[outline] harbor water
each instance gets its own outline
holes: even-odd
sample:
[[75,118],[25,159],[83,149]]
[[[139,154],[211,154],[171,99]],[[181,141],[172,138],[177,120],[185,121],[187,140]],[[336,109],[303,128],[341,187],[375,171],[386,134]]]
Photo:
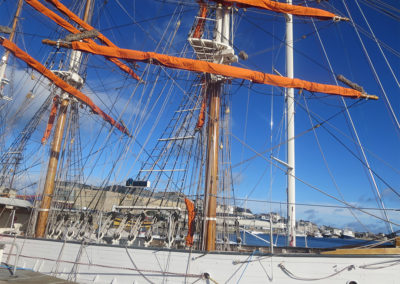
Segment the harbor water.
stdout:
[[[374,241],[365,240],[359,239],[353,239],[331,238],[318,238],[307,236],[308,237],[301,236],[303,237],[296,237],[296,247],[321,248],[331,248],[347,246],[361,246],[369,244],[376,242]],[[258,234],[254,235],[249,233],[242,234],[243,243],[247,245],[254,246],[270,246],[269,244],[270,238],[269,234]],[[273,240],[274,246],[281,247],[286,247],[287,237],[283,235],[273,235]]]

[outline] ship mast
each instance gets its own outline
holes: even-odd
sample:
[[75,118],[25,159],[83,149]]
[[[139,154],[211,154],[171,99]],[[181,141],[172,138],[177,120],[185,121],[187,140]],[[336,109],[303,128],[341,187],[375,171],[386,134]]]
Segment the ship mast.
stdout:
[[[8,59],[10,54],[10,51],[6,50],[6,51],[0,62],[0,99],[10,100],[12,99],[8,97],[3,95],[3,90],[5,86],[9,83],[9,80],[5,78],[5,74],[7,66]],[[15,37],[16,29],[20,14],[22,9],[23,1],[24,0],[19,0],[18,3],[16,12],[12,23],[11,32],[9,37],[9,41],[13,42]]]
[[[296,226],[295,203],[295,159],[294,122],[295,115],[294,102],[294,88],[287,88],[285,96],[286,104],[287,144],[287,201],[287,245],[295,247],[296,245]],[[286,20],[286,35],[285,39],[286,49],[286,76],[289,78],[294,78],[293,55],[293,14],[285,14]],[[292,5],[292,0],[287,0],[288,4]]]
[[[61,97],[61,104],[53,139],[51,146],[51,151],[42,198],[37,221],[35,235],[37,237],[44,237],[50,208],[55,185],[55,180],[60,152],[64,133],[67,111],[70,101],[70,99],[67,93],[63,93]],[[83,80],[78,73],[82,57],[82,52],[73,50],[70,57],[69,71],[56,71],[55,73],[59,76],[64,77],[63,79],[78,89],[82,87],[83,83]],[[84,14],[83,21],[88,21],[90,13],[91,4],[92,0],[87,0]]]
[[206,183],[207,213],[206,220],[206,250],[211,251],[215,250],[216,232],[216,218],[217,196],[219,179],[218,174],[218,158],[219,151],[218,147],[219,139],[219,130],[220,108],[220,95],[222,86],[221,82],[211,82],[208,87],[209,93],[209,116],[208,125],[207,154],[206,177]]
[[[220,110],[221,106],[220,99],[224,78],[217,75],[210,75],[207,79],[208,88],[206,88],[209,102],[208,111],[209,116],[207,130],[207,150],[206,167],[205,190],[205,230],[204,235],[206,252],[215,250],[216,234],[216,220],[217,198],[219,179],[219,170],[218,166],[219,158],[219,144]],[[228,58],[235,58],[233,55],[233,50],[230,46],[230,7],[219,4],[216,8],[216,16],[213,43],[229,51],[223,55],[214,56],[214,63],[225,63],[229,64]]]

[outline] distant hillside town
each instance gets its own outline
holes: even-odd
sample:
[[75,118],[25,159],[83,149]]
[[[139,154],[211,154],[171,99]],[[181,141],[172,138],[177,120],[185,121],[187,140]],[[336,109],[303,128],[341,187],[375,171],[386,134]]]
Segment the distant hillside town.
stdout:
[[[217,215],[224,216],[224,219],[231,218],[233,223],[236,218],[239,222],[239,226],[250,233],[257,234],[265,233],[266,234],[270,232],[270,228],[272,227],[273,234],[286,235],[286,218],[275,212],[257,214],[253,214],[250,209],[230,206],[227,209],[222,206],[218,206]],[[305,237],[307,236],[319,238],[325,237],[326,238],[346,238],[350,239],[354,238],[365,239],[373,239],[382,238],[386,235],[382,233],[376,234],[369,232],[356,232],[348,228],[337,228],[325,225],[319,226],[311,221],[303,220],[298,220],[296,223],[296,237]]]

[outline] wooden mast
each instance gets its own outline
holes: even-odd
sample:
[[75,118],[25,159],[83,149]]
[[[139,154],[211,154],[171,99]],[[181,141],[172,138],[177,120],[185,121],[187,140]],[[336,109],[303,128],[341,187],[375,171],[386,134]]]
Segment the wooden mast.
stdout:
[[[9,38],[10,41],[13,41],[15,36],[16,28],[19,17],[22,9],[23,1],[24,0],[19,0],[15,16],[14,17],[12,25],[12,31]],[[8,52],[7,52],[5,53],[10,53]]]
[[[15,37],[16,29],[19,17],[22,9],[23,1],[24,0],[19,0],[18,3],[17,9],[12,23],[11,32],[9,37],[9,41],[13,42]],[[1,94],[3,86],[9,81],[3,82],[5,75],[6,68],[10,52],[7,49],[1,61],[0,72],[0,94]]]
[[35,236],[38,237],[44,237],[50,207],[54,190],[55,180],[57,169],[58,161],[62,142],[66,119],[66,115],[69,103],[69,99],[63,99],[61,105],[57,122],[54,136],[51,147],[51,152],[48,167],[41,204],[38,215],[38,220],[37,220]]
[[[35,235],[37,237],[44,237],[50,208],[55,186],[55,180],[60,152],[63,138],[66,119],[66,115],[69,104],[69,99],[68,94],[64,93],[61,104],[51,148],[50,158],[47,171],[42,200],[37,219]],[[79,68],[81,56],[81,52],[77,51],[72,51],[71,55],[70,72],[77,73]],[[87,0],[83,20],[86,22],[89,18],[90,12],[91,0]]]
[[[209,84],[207,88],[209,103],[208,115],[209,113],[207,135],[208,133],[207,144],[206,175],[205,199],[206,203],[205,209],[206,213],[205,220],[205,251],[211,251],[215,250],[216,234],[216,221],[217,197],[219,182],[219,169],[218,165],[219,159],[219,140],[220,98],[223,80],[220,76],[210,75],[205,82]],[[226,9],[219,3],[216,10],[216,19],[214,33],[214,40],[219,43],[227,42],[227,36],[229,39],[229,23],[225,18],[225,14],[228,14]]]
[[216,232],[216,220],[217,196],[219,180],[218,175],[219,133],[220,107],[220,102],[221,82],[211,82],[208,88],[209,92],[209,109],[208,130],[207,128],[208,136],[207,143],[206,182],[207,213],[206,218],[206,250],[211,251],[215,250]]

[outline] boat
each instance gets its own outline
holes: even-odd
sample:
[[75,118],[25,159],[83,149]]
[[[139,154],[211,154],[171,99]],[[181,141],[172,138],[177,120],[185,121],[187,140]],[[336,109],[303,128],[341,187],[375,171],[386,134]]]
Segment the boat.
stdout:
[[330,237],[335,238],[339,238],[342,234],[342,230],[334,228],[332,231],[332,236]]
[[[77,283],[305,283],[379,283],[384,278],[387,283],[397,283],[399,276],[400,239],[396,235],[399,225],[396,208],[386,207],[383,193],[398,196],[396,189],[398,144],[397,97],[388,97],[375,68],[388,68],[396,80],[395,66],[388,59],[398,62],[398,51],[376,37],[374,32],[359,26],[364,14],[354,19],[345,0],[339,8],[325,1],[293,3],[264,0],[218,0],[112,1],[18,0],[13,22],[23,18],[23,38],[19,40],[2,34],[0,44],[9,55],[24,66],[7,78],[8,87],[4,86],[2,104],[7,107],[5,128],[1,130],[1,189],[17,189],[15,199],[32,197],[33,205],[23,203],[30,217],[23,233],[12,225],[13,233],[0,235],[0,243],[4,244],[2,261],[10,267],[28,269]],[[384,223],[387,240],[362,246],[330,249],[299,247],[296,242],[296,215],[302,214],[300,207],[318,205],[325,214],[323,222],[333,216],[336,222],[350,215],[362,223],[367,217]],[[255,218],[249,210],[253,184],[261,185],[264,199],[269,188],[271,192],[262,209],[269,212],[269,235],[286,232],[286,247],[277,247],[266,240],[266,246],[253,246],[246,243],[240,219]],[[347,184],[346,189],[364,187],[367,180],[371,181],[376,207],[354,205],[354,198],[339,190],[339,183]],[[380,1],[363,1],[371,16],[387,15],[383,22],[397,18],[398,10]],[[345,56],[337,51],[340,41],[331,37],[340,28],[356,32],[344,41],[352,46],[357,39],[363,44],[362,52],[350,48]],[[366,49],[360,33],[370,38],[386,60],[375,67]],[[381,133],[378,141],[355,129],[356,125]],[[273,203],[272,186],[287,194],[284,201]],[[287,214],[285,224],[273,218],[283,205]],[[325,163],[330,158],[336,164],[341,181]],[[333,48],[339,59],[333,63],[327,55]],[[16,84],[23,95],[12,94],[11,84]],[[328,142],[329,154],[324,152],[320,142]],[[323,201],[307,204],[317,194]],[[376,109],[388,106],[386,110],[375,117]],[[2,70],[13,67],[3,59]],[[303,200],[295,192],[295,187],[306,196]],[[267,49],[265,35],[273,36]],[[278,63],[280,53],[285,53],[285,59]],[[293,24],[304,25],[294,32]],[[14,209],[17,203],[3,202]],[[262,181],[270,168],[268,182]],[[279,22],[267,28],[271,19]],[[17,28],[12,24],[11,34],[16,34]],[[277,116],[275,109],[283,110],[284,114]],[[394,131],[382,126],[389,122]],[[398,92],[398,83],[389,90]],[[387,146],[372,147],[387,141]],[[311,209],[303,214],[316,215]],[[373,71],[372,75],[364,71],[370,67]],[[280,117],[279,128],[273,123]],[[239,189],[247,192],[237,197]],[[255,220],[251,229],[258,230]],[[344,64],[344,58],[355,63]]]
[[312,237],[317,238],[323,238],[323,236],[320,231],[316,231],[318,232],[314,232],[314,235],[313,233]]
[[326,238],[332,238],[332,233],[328,230],[326,230],[322,232],[323,237]]
[[344,229],[342,232],[341,238],[348,239],[353,239],[355,238],[355,234],[354,233],[351,229]]

